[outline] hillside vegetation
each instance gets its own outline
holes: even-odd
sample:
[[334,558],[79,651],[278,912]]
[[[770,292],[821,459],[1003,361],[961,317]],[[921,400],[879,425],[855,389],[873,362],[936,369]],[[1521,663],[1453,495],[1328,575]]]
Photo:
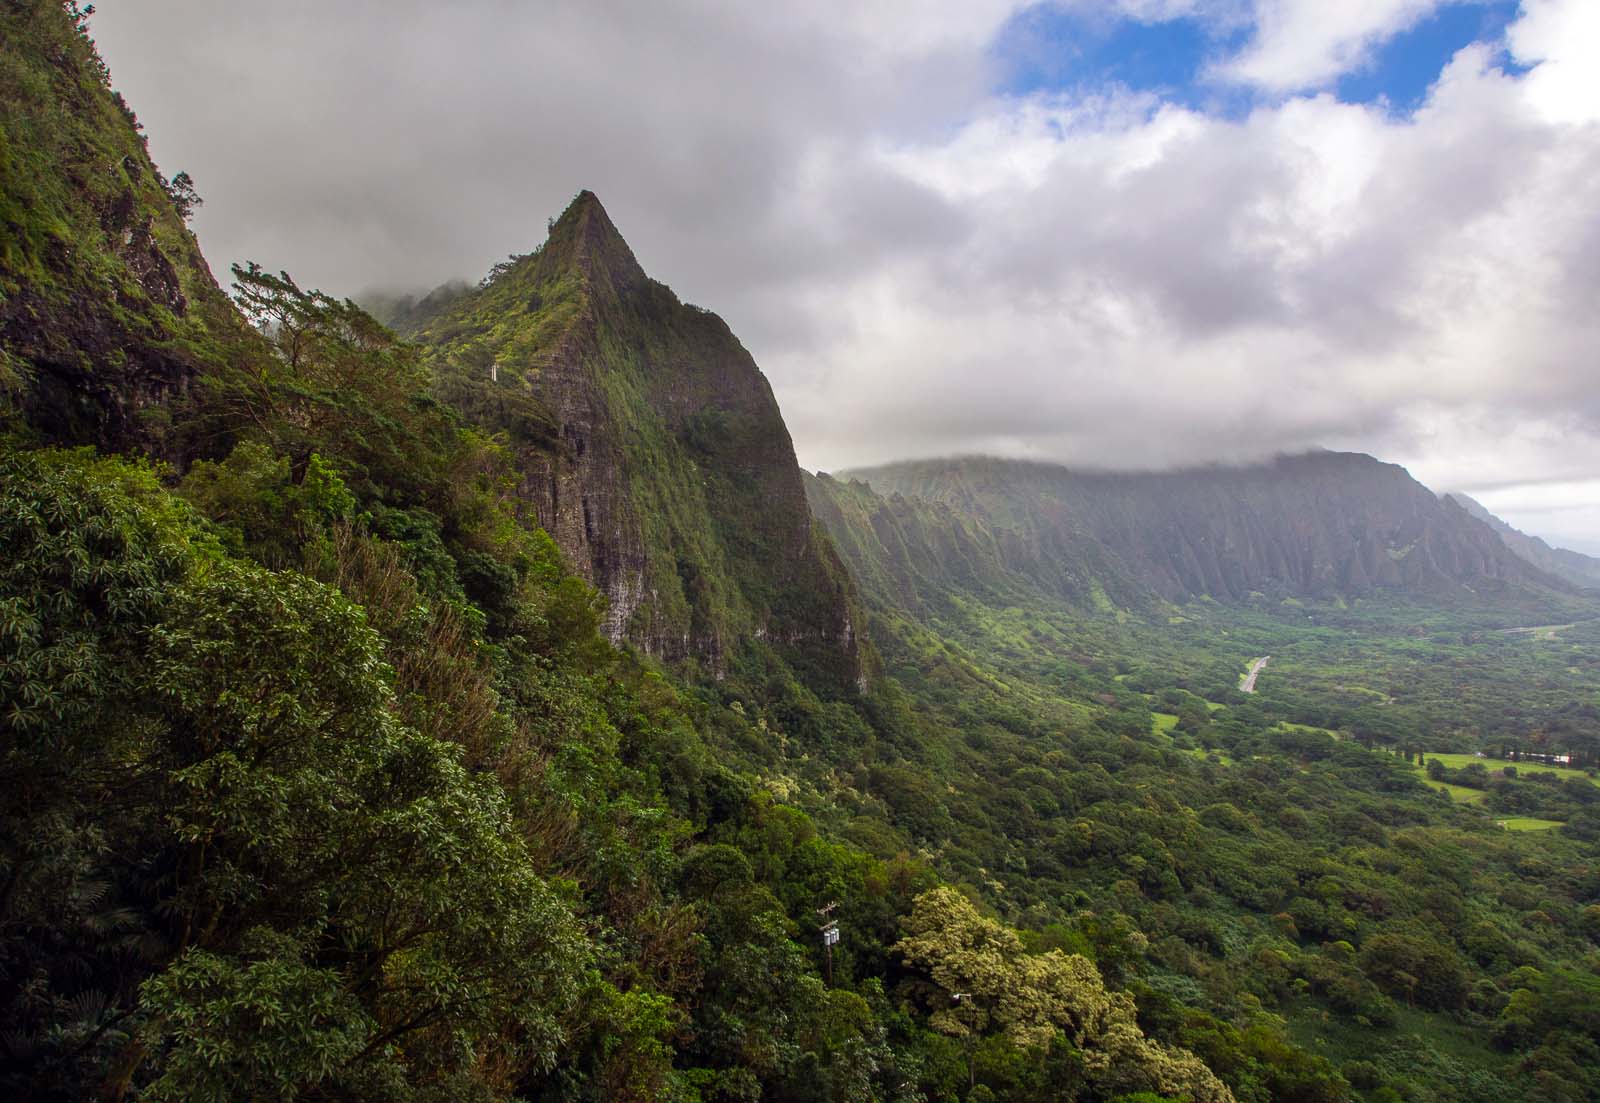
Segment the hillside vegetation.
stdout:
[[[1101,490],[1086,514],[1044,475],[993,469],[953,494],[920,477],[897,492],[801,473],[766,382],[724,324],[646,277],[595,197],[580,192],[540,249],[502,265],[479,286],[396,308],[412,342],[356,306],[243,262],[225,296],[182,223],[193,194],[158,175],[70,3],[0,0],[0,338],[5,374],[0,530],[0,1094],[30,1100],[1118,1101],[1583,1100],[1600,1090],[1600,787],[1593,784],[1600,608],[1517,560],[1461,510],[1432,512],[1393,469],[1357,458],[1367,478],[1311,523],[1328,550],[1289,570],[1294,516],[1208,472],[1208,503],[1236,497],[1217,529],[1188,515],[1168,557],[1139,528],[1181,494]],[[1430,780],[1427,755],[1551,753],[1574,755],[1578,777],[1456,771]],[[1245,560],[1193,549],[1245,532]],[[1237,690],[1245,663],[1271,654],[1253,696]],[[1572,625],[1555,636],[1498,631],[1533,624]],[[1428,781],[1484,794],[1457,802]]]

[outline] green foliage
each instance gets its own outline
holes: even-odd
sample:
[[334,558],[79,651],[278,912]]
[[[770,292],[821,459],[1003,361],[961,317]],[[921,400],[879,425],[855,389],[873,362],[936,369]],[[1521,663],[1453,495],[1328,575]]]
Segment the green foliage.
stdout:
[[427,487],[439,485],[450,464],[458,462],[465,442],[454,424],[426,396],[428,377],[414,348],[400,341],[355,304],[301,288],[285,273],[274,276],[252,264],[233,269],[238,310],[271,342],[271,352],[237,373],[209,375],[202,419],[215,424],[219,433],[245,434],[290,458],[292,481],[302,481],[313,453],[339,457],[342,475],[361,497],[417,503]]
[[[1134,983],[1147,1033],[1199,1053],[1241,1098],[1340,1098],[1337,1073],[1296,1047],[1316,1045],[1347,1058],[1402,1052],[1405,1028],[1451,1042],[1433,1068],[1440,1083],[1495,1082],[1505,1098],[1537,1097],[1532,1080],[1494,1057],[1484,1013],[1519,960],[1576,961],[1588,948],[1579,917],[1596,884],[1593,857],[1544,837],[1531,849],[1508,837],[1491,817],[1443,802],[1421,786],[1422,766],[1379,747],[1427,744],[1437,718],[1454,716],[1453,740],[1474,720],[1508,726],[1527,711],[1565,709],[1592,679],[1593,660],[1579,628],[1566,634],[1557,657],[1537,640],[1493,633],[1427,606],[1372,602],[1324,627],[1325,607],[1300,603],[1295,615],[1197,605],[1157,626],[1137,616],[1114,621],[1014,572],[1005,588],[982,582],[952,550],[961,546],[924,516],[923,545],[899,559],[884,515],[932,508],[907,498],[885,504],[860,485],[817,479],[812,494],[855,569],[888,582],[869,588],[871,627],[892,677],[915,703],[917,736],[900,743],[881,733],[874,750],[894,764],[855,768],[902,830],[928,851],[942,875],[972,885],[1004,914],[1084,939],[1105,976]],[[1218,1047],[1144,1015],[1153,1001],[1171,1000],[1232,1026],[1272,1012],[1289,1028],[1251,1057],[1241,1039]],[[1524,763],[1510,780],[1483,773],[1479,795],[1514,808],[1571,808],[1565,785],[1593,785],[1587,777],[1533,782]],[[1275,656],[1252,699],[1234,692],[1239,666],[1261,653]],[[1110,936],[1105,918],[1121,913],[1136,938]],[[909,589],[894,575],[920,555],[920,576]],[[1557,863],[1577,876],[1545,879]]]
[[1133,999],[1106,990],[1093,964],[1084,957],[1051,950],[1041,954],[1024,954],[1018,934],[983,916],[956,889],[942,888],[920,895],[906,924],[907,934],[895,947],[913,965],[926,970],[937,989],[929,1025],[943,1033],[969,1039],[995,1027],[1018,1049],[1043,1049],[1059,1042],[1079,1054],[1092,1081],[1129,1089],[1153,1089],[1197,1101],[1228,1101],[1234,1097],[1194,1055],[1166,1049],[1145,1039],[1135,1021]]
[[[83,1069],[81,1034],[105,1047],[125,1035],[111,1073],[120,1084],[149,1083],[156,1098],[226,1098],[247,1084],[274,1095],[378,1078],[407,1091],[470,1074],[487,1054],[548,1068],[566,1031],[555,1010],[572,1000],[589,950],[561,897],[534,874],[496,786],[463,771],[457,750],[398,724],[377,640],[354,605],[315,581],[230,560],[144,472],[112,461],[40,453],[7,455],[0,473],[0,541],[8,551],[2,599],[14,657],[5,667],[6,780],[20,816],[5,823],[6,957],[32,984],[11,992],[11,1021],[33,1032],[35,1055],[20,1074],[34,1092],[63,1091]],[[131,939],[150,962],[142,988],[121,964]],[[113,911],[63,928],[75,896]],[[69,973],[49,947],[64,938],[89,966]],[[91,1010],[90,1022],[66,1023],[74,1006]],[[299,1019],[292,999],[321,1010]]]
[[54,0],[17,0],[0,9],[0,212],[0,375],[22,419],[6,421],[37,439],[120,448],[141,446],[169,455],[182,449],[192,426],[172,424],[191,382],[205,372],[225,371],[252,354],[257,345],[216,285],[172,198],[193,199],[179,173],[176,193],[151,161],[134,115],[109,87],[109,75],[93,48],[78,10]]
[[247,551],[265,564],[281,567],[298,563],[302,546],[337,521],[352,519],[358,504],[341,479],[317,453],[311,453],[298,483],[293,479],[289,456],[276,454],[264,443],[243,443],[221,462],[197,461],[186,474],[180,493],[226,531],[230,547],[239,554]]
[[[427,348],[401,342],[359,308],[249,266],[238,270],[237,312],[213,286],[180,219],[192,192],[158,174],[72,9],[26,0],[0,11],[0,395],[14,431],[0,466],[0,1092],[19,1098],[724,1100],[1139,1099],[1514,1101],[1595,1095],[1600,791],[1588,772],[1539,765],[1552,752],[1595,763],[1600,624],[1589,606],[1551,595],[1158,602],[1120,560],[1013,494],[936,503],[818,477],[805,488],[833,539],[807,526],[786,434],[754,367],[720,321],[646,279],[592,197],[580,197],[541,250],[500,265],[483,286],[408,307]],[[540,498],[551,479],[578,467],[617,507],[584,535],[638,566],[641,603],[611,611],[531,518],[543,508],[569,549],[584,510]],[[145,447],[172,467],[20,447],[42,438]],[[1243,662],[1272,654],[1256,695],[1235,688]],[[1508,833],[1495,820],[1563,822],[1559,832]],[[843,933],[829,955],[816,936],[823,907]],[[655,659],[607,644],[601,628],[643,642]],[[1561,629],[1511,633],[1535,613]]]

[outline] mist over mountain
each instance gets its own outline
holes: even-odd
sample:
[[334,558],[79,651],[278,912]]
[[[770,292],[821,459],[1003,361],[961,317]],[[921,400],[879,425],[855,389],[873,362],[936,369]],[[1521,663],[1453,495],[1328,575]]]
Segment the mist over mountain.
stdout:
[[1274,599],[1362,597],[1385,589],[1439,595],[1481,595],[1520,588],[1565,590],[1566,584],[1513,555],[1487,526],[1448,500],[1442,502],[1401,468],[1360,454],[1319,452],[1279,458],[1267,464],[1139,474],[1077,471],[1053,465],[986,459],[910,462],[846,473],[884,494],[902,494],[943,504],[984,524],[1000,540],[1012,562],[1036,573],[1047,566],[1082,558],[1077,548],[1090,541],[1127,577],[1170,602],[1202,596],[1235,603],[1258,593]]
[[[188,227],[200,199],[186,174],[164,175],[91,40],[88,8],[55,0],[0,0],[0,1099],[53,1103],[206,1100],[528,1103],[1574,1103],[1600,1094],[1600,595],[1581,585],[1593,562],[1545,547],[1368,454],[1313,451],[1240,466],[1123,473],[968,456],[807,475],[770,381],[726,321],[651,278],[594,192],[584,190],[482,280],[359,304],[247,260],[222,290]],[[610,147],[673,229],[661,242],[725,278],[809,263],[793,240],[739,224],[738,186],[648,123],[676,93],[670,81]],[[511,49],[529,14],[496,8],[476,70],[572,83],[535,112],[598,142],[584,102],[648,70],[693,81],[693,67],[604,25],[606,48],[576,49],[600,8],[537,12],[546,66]],[[850,9],[841,28],[783,8],[770,82],[806,66],[796,44],[891,38],[918,90],[959,93],[973,70],[925,62],[992,11]],[[921,414],[983,440],[1001,413],[1064,432],[1062,388],[935,393],[882,376],[911,428],[869,403],[829,410],[828,430],[869,450],[918,439]],[[1205,257],[1118,232],[1118,263],[1159,273],[1204,329],[1238,310]],[[459,9],[399,4],[358,52],[331,38],[300,43],[355,68],[404,62],[410,94],[433,78],[403,44]],[[949,211],[868,187],[864,207],[829,210],[843,238],[940,223]],[[371,136],[337,148],[345,218],[392,202]],[[1225,79],[1284,89],[1286,7],[1234,53]],[[488,124],[489,102],[442,127],[574,176],[563,149]],[[434,208],[469,223],[477,160],[427,161],[427,118],[407,121],[405,157],[468,193]],[[1362,9],[1325,50],[1289,50],[1324,70],[1418,15]],[[854,342],[924,283],[813,315]],[[228,73],[335,112],[361,106],[268,66]],[[688,48],[718,11],[634,13]],[[712,77],[703,90],[719,108],[772,90]],[[1131,426],[1089,401],[1071,414],[1126,444]],[[273,34],[317,24],[322,6],[273,8]],[[823,108],[854,117],[847,50]],[[679,175],[651,174],[646,150],[672,147]],[[281,178],[246,173],[240,188],[287,196]],[[520,194],[516,225],[546,217]],[[777,96],[797,119],[820,102]],[[1006,298],[1041,317],[1059,302]]]
[[1494,515],[1481,504],[1466,494],[1456,491],[1446,495],[1473,516],[1490,526],[1515,554],[1542,570],[1583,588],[1600,588],[1600,559],[1572,550],[1551,546],[1542,539],[1523,533]]
[[[1305,0],[904,3],[825,0],[785,9],[715,3],[666,13],[649,4],[529,6],[351,2],[270,6],[156,0],[102,5],[92,22],[125,91],[147,119],[157,157],[190,170],[210,197],[193,222],[217,265],[250,258],[338,294],[477,276],[510,251],[528,249],[580,185],[600,194],[653,275],[726,318],[769,376],[804,465],[833,471],[914,456],[990,453],[1085,465],[1185,467],[1212,460],[1256,460],[1316,443],[1404,462],[1427,486],[1533,488],[1551,479],[1590,480],[1600,458],[1588,353],[1594,342],[1598,90],[1587,76],[1598,33],[1587,0],[1383,0],[1335,6]],[[1539,526],[1495,501],[1524,530]]]

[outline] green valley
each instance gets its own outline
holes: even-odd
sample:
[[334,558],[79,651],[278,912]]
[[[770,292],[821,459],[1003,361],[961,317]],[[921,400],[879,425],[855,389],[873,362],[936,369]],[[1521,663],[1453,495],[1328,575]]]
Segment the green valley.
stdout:
[[1484,521],[1371,456],[1317,451],[1248,465],[1128,475],[980,458],[922,461],[835,475],[802,472],[769,381],[724,321],[648,277],[596,195],[580,191],[538,242],[470,285],[368,309],[244,261],[220,287],[186,224],[194,196],[158,171],[74,4],[3,0],[0,20],[0,1093],[17,1100],[533,1101],[1115,1103],[1526,1103],[1600,1098],[1600,595],[1520,554]]

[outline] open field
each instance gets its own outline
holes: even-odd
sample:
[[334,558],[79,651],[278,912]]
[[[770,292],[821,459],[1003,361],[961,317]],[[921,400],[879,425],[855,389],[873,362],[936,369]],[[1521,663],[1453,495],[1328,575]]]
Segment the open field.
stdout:
[[1453,800],[1461,803],[1476,804],[1481,803],[1485,800],[1487,795],[1485,791],[1428,779],[1419,768],[1417,772],[1420,778],[1431,787],[1449,793]]
[[1508,766],[1515,767],[1519,776],[1525,777],[1538,773],[1554,774],[1561,779],[1589,777],[1584,771],[1561,766],[1554,766],[1529,762],[1513,762],[1499,759],[1481,758],[1471,754],[1443,753],[1426,752],[1423,761],[1437,759],[1448,768],[1459,769],[1473,763],[1480,763],[1493,774]]
[[1577,626],[1573,623],[1560,625],[1551,625],[1505,629],[1501,630],[1502,634],[1509,635],[1528,635],[1540,640],[1553,640],[1561,633]]
[[1152,712],[1152,733],[1157,734],[1165,734],[1171,732],[1179,722],[1179,715],[1161,712]]
[[1334,732],[1326,728],[1296,723],[1288,721],[1279,721],[1276,726],[1278,730],[1307,733],[1319,733],[1336,739],[1340,737]]
[[1512,817],[1510,818],[1495,820],[1498,825],[1508,830],[1515,831],[1541,831],[1548,830],[1562,826],[1561,822],[1551,820],[1528,817]]

